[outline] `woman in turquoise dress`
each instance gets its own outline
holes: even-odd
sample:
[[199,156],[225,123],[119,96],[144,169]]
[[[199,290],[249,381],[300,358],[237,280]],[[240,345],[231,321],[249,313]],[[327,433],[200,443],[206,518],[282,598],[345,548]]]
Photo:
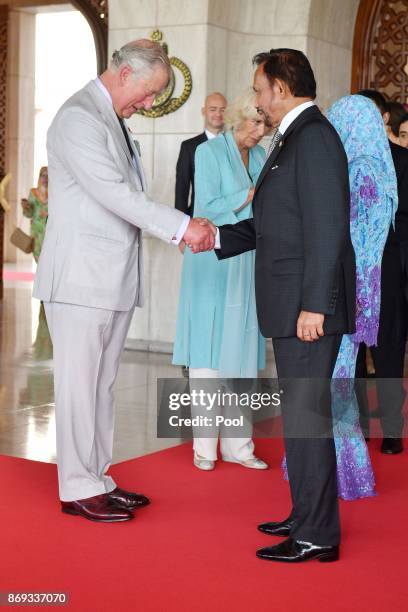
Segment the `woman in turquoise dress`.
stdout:
[[339,134],[348,157],[351,200],[350,219],[351,236],[356,258],[356,333],[343,337],[333,375],[332,392],[332,407],[337,460],[338,489],[340,497],[349,500],[375,495],[375,481],[366,443],[359,424],[359,411],[354,389],[355,366],[359,345],[362,341],[368,346],[376,345],[379,325],[381,285],[381,261],[390,226],[393,222],[398,204],[397,181],[388,141],[381,115],[372,101],[359,95],[345,96],[331,106],[328,112],[328,118]]
[[[190,367],[190,387],[195,379],[229,378],[256,378],[259,370],[265,367],[265,341],[259,330],[256,312],[254,278],[255,251],[249,252],[220,262],[213,251],[196,254],[185,248],[182,272],[173,363]],[[265,150],[258,144],[265,132],[264,120],[256,111],[253,92],[248,90],[225,111],[227,132],[200,145],[196,150],[195,163],[195,201],[194,216],[207,218],[217,225],[236,222],[252,217],[252,199],[255,185],[265,160]],[[264,469],[268,466],[255,456],[252,438],[233,438],[221,435],[221,452],[223,459],[256,469]],[[200,436],[200,431],[194,430],[194,463],[199,469],[213,470],[217,459],[218,430],[212,430],[211,437]]]

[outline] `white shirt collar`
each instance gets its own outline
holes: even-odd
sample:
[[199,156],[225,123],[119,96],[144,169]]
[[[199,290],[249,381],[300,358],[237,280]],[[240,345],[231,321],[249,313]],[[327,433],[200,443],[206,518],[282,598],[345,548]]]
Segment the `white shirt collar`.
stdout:
[[302,112],[307,109],[315,105],[314,101],[308,101],[296,107],[290,111],[284,116],[278,129],[283,136],[289,127]]
[[206,135],[208,140],[210,140],[218,136],[218,134],[214,134],[208,130],[206,129],[205,128],[205,133]]
[[94,81],[96,85],[108,100],[109,100],[110,104],[112,104],[112,99],[110,94],[106,87],[104,85],[99,77],[97,77]]

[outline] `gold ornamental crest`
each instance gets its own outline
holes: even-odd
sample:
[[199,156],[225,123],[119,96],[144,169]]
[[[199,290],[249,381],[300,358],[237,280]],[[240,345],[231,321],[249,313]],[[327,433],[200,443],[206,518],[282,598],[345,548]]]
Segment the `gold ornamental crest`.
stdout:
[[[171,57],[169,60],[172,67],[170,79],[168,84],[164,91],[156,98],[150,110],[141,109],[137,112],[144,116],[152,118],[157,118],[176,111],[179,108],[188,100],[192,90],[192,79],[190,70],[183,61],[176,57]],[[172,97],[176,84],[176,77],[173,67],[179,70],[184,80],[184,86],[181,94],[176,97]],[[150,37],[152,41],[160,43],[168,56],[168,43],[162,42],[163,36],[161,30],[156,30],[151,33]]]

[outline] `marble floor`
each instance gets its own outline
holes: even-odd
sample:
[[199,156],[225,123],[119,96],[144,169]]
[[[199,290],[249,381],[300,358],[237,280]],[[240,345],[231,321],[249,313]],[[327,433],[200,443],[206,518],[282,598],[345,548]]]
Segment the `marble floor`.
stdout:
[[[41,314],[39,302],[31,298],[32,282],[25,280],[5,280],[4,300],[0,301],[0,454],[47,462],[56,462],[55,441],[55,417],[54,413],[52,347],[44,318]],[[157,438],[157,378],[182,378],[181,368],[171,365],[171,355],[128,350],[124,350],[122,357],[115,391],[116,403],[116,414],[113,459],[115,463],[180,444],[182,439]],[[275,376],[275,366],[272,352],[268,352],[266,376]],[[19,266],[18,272],[31,272],[31,268]],[[15,269],[11,264],[5,268],[12,273]]]
[[[32,283],[25,281],[5,281],[4,299],[0,303],[0,454],[26,458],[46,462],[55,462],[55,426],[52,369],[52,348],[42,317],[39,324],[39,302],[31,298]],[[181,443],[180,439],[158,439],[156,435],[156,382],[159,377],[177,378],[182,376],[180,368],[171,365],[170,355],[132,351],[124,351],[116,386],[116,422],[114,448],[114,462],[122,461]]]
[[[40,303],[31,297],[33,282],[18,280],[5,280],[4,299],[0,303],[0,454],[47,462],[56,462],[52,359],[52,348],[44,317],[40,315]],[[182,378],[181,368],[171,365],[171,356],[167,354],[153,353],[125,350],[122,356],[115,392],[116,402],[116,414],[113,459],[115,463],[180,444],[182,439],[157,438],[157,378]],[[272,377],[274,369],[273,357],[270,353],[268,361],[268,371]],[[32,268],[19,265],[18,272],[31,272]],[[15,266],[8,264],[5,269],[10,272],[16,271]]]

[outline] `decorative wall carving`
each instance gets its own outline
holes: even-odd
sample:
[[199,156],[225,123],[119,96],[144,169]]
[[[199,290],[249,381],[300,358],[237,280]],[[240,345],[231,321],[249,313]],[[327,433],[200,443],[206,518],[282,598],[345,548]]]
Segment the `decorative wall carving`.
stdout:
[[352,92],[362,88],[375,88],[385,93],[388,99],[408,102],[408,0],[361,0],[356,26],[354,42]]
[[[5,175],[6,153],[5,145],[6,141],[6,99],[7,77],[7,59],[8,37],[8,6],[0,6],[0,180]],[[4,210],[0,205],[0,300],[3,296],[3,264],[4,242]]]
[[[164,92],[156,98],[150,110],[139,109],[138,113],[149,118],[157,118],[176,111],[179,108],[188,100],[192,90],[192,78],[190,70],[183,61],[176,57],[170,57],[169,60],[172,67],[170,81]],[[167,43],[163,42],[163,33],[159,30],[154,30],[150,35],[151,40],[160,44],[168,57],[168,47]],[[176,76],[173,67],[177,68],[181,74],[184,83],[182,91],[180,95],[176,97],[172,97],[176,83]]]
[[109,11],[108,0],[71,0],[71,3],[79,10],[80,10],[87,20],[92,30],[94,37],[96,49],[98,65],[98,73],[103,72],[107,66],[107,59]]

